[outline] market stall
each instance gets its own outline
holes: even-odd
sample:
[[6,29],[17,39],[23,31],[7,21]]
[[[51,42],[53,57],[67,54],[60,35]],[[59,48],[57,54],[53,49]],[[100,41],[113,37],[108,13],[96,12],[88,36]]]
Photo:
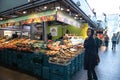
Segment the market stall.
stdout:
[[[5,38],[1,38],[0,41],[0,62],[1,64],[16,68],[32,74],[43,78],[49,80],[71,80],[72,75],[73,75],[78,71],[82,69],[83,65],[84,50],[83,46],[84,38],[82,31],[83,32],[81,27],[82,23],[79,22],[68,14],[62,11],[58,10],[49,10],[42,12],[38,13],[20,17],[4,21],[0,21],[1,31],[2,29],[6,36],[8,33],[19,32],[21,36],[21,37],[13,39],[9,38],[10,39]],[[52,34],[53,39],[49,41],[47,37],[48,32]],[[5,32],[6,29],[9,32]],[[40,38],[41,36],[42,34],[42,39]],[[12,26],[17,26],[15,27]],[[26,37],[23,36],[28,36]]]
[[[1,48],[0,53],[0,61],[1,65],[6,65],[10,67],[14,67],[16,68],[32,74],[43,78],[49,80],[54,80],[58,79],[63,80],[71,80],[71,78],[77,71],[81,70],[83,66],[83,62],[84,50],[82,45],[83,39],[80,38],[75,36],[75,39],[79,39],[80,42],[75,43],[74,40],[70,41],[71,40],[64,40],[61,45],[60,42],[60,41],[55,42],[51,42],[47,43],[47,44],[42,41],[41,41],[26,39],[20,38],[22,39],[15,39],[7,41],[4,40],[6,39],[1,39],[0,41],[2,46],[0,48]],[[69,38],[72,36],[68,36]],[[56,77],[53,77],[54,76]]]

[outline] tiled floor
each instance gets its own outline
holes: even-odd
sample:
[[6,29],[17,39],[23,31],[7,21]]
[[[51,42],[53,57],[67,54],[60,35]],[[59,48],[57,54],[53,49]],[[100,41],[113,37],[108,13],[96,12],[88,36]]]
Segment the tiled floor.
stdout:
[[[100,58],[100,62],[98,66],[96,67],[97,77],[98,75],[98,80],[120,80],[120,45],[119,43],[116,47],[116,50],[112,50],[111,47],[111,43],[110,43],[108,48],[107,51],[105,47],[102,47],[99,53]],[[75,78],[72,80],[87,80],[87,79],[86,75],[87,77],[87,72],[83,70],[84,71],[79,72],[79,74],[76,74]]]
[[[120,44],[118,44],[115,51],[114,52],[111,48],[111,44],[110,43],[108,50],[105,50],[105,47],[102,47],[101,51],[99,53],[100,58],[100,62],[98,66],[96,67],[97,77],[98,75],[98,80],[120,80],[120,48],[119,50]],[[27,74],[15,71],[2,67],[0,67],[0,80],[41,80],[39,79],[38,79],[35,77],[28,75]],[[83,71],[80,71],[76,74],[75,75],[72,80],[87,80],[87,72],[85,70],[81,70]]]

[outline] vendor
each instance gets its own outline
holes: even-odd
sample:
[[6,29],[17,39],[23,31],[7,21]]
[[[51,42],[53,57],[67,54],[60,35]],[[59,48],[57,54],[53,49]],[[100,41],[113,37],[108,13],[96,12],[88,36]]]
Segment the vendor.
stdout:
[[52,34],[50,32],[47,36],[48,40],[52,40]]
[[16,31],[13,35],[12,33],[12,39],[17,38],[18,38],[17,32]]

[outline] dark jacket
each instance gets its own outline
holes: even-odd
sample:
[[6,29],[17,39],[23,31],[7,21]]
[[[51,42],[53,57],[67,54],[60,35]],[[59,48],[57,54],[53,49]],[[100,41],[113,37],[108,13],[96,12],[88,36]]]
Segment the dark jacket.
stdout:
[[96,50],[97,45],[96,44],[95,39],[92,37],[88,37],[84,42],[85,53],[84,60],[84,69],[90,69],[88,68],[93,67],[94,68],[98,63],[98,54]]
[[50,32],[47,36],[48,38],[48,40],[52,40],[52,36]]
[[12,36],[13,40],[14,38],[18,38],[18,35],[17,34],[13,34]]
[[97,47],[96,46],[97,52],[98,54],[99,48],[100,48],[102,44],[102,40],[100,40],[100,39],[96,37],[95,40]]

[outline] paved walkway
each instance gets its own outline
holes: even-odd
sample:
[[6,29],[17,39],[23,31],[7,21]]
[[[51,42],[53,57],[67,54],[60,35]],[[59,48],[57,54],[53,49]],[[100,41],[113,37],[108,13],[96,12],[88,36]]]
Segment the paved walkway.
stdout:
[[[120,45],[119,43],[116,47],[116,50],[112,50],[111,48],[111,44],[110,42],[108,49],[105,49],[107,48],[103,46],[100,51],[99,53],[100,61],[99,65],[96,67],[97,77],[98,75],[98,80],[120,80]],[[87,80],[87,72],[84,70],[83,70],[77,74],[76,75],[73,80]]]

